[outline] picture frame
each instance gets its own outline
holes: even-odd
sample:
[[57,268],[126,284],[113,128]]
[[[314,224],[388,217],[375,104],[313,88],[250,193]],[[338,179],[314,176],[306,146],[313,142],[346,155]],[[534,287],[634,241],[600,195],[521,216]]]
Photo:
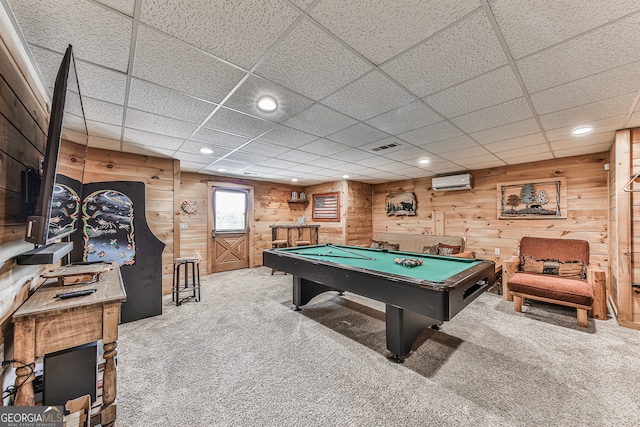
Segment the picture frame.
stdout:
[[562,177],[544,179],[517,181],[497,184],[497,209],[498,219],[567,219],[567,197],[566,178]]
[[312,221],[340,221],[340,192],[330,192],[332,193],[312,194]]

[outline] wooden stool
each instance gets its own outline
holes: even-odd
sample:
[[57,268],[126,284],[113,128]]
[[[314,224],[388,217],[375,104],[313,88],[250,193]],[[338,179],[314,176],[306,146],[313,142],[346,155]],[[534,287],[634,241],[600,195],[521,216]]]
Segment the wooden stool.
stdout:
[[[200,258],[196,257],[184,257],[182,258],[177,258],[174,260],[172,294],[172,301],[175,301],[177,306],[181,305],[182,301],[193,297],[196,301],[200,301],[200,283],[199,266]],[[180,268],[184,266],[184,282],[181,287],[180,280]],[[186,291],[192,291],[190,295],[182,298],[180,294]],[[189,267],[191,267],[191,280],[189,280]]]
[[[287,240],[283,240],[285,239],[281,240],[273,240],[272,243],[272,249],[274,249],[288,247],[288,243]],[[272,276],[276,270],[272,268],[271,273]]]

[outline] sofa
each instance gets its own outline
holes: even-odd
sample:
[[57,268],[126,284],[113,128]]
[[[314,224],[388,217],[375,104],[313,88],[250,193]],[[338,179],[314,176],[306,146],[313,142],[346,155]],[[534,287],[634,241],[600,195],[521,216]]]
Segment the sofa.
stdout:
[[588,314],[597,319],[606,319],[606,279],[604,270],[596,263],[589,263],[590,250],[588,242],[583,240],[525,237],[520,240],[519,256],[511,258],[503,262],[503,298],[514,301],[514,311],[521,312],[525,298],[576,308],[578,325],[586,328]]
[[428,253],[438,255],[444,255],[468,258],[473,258],[473,252],[469,251],[465,251],[465,241],[464,237],[452,236],[428,235],[385,232],[378,232],[370,247],[377,247],[387,249],[393,249],[402,251],[422,253]]

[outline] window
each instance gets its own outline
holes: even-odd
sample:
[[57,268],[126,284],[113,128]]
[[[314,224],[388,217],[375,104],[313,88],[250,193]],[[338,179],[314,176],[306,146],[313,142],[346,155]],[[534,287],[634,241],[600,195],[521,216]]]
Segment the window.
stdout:
[[215,221],[215,232],[245,231],[246,227],[246,216],[247,198],[246,193],[241,191],[221,190],[215,190],[214,195]]

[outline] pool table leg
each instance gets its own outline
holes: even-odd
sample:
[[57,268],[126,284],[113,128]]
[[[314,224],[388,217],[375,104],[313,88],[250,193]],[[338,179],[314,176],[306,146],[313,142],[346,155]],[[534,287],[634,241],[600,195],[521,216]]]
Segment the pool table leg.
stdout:
[[406,355],[410,352],[415,341],[425,328],[442,325],[443,321],[438,320],[407,310],[388,304],[386,304],[386,333],[387,349],[393,354],[389,359],[397,363],[403,363]]
[[300,306],[305,305],[314,297],[324,292],[331,291],[343,292],[340,290],[320,284],[316,282],[310,281],[297,276],[293,276],[293,297],[294,311],[301,311]]

